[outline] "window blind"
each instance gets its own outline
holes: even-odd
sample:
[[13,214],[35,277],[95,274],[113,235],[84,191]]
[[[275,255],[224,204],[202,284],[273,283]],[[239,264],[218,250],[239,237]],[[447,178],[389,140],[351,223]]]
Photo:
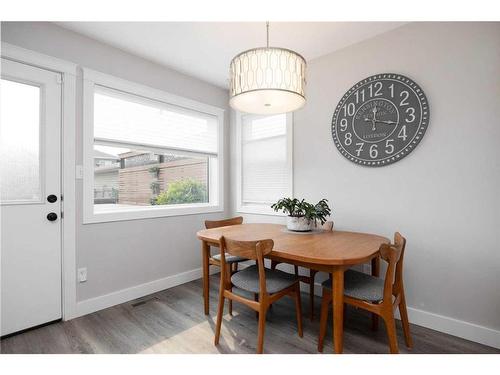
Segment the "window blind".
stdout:
[[242,117],[241,142],[241,154],[242,204],[270,204],[287,194],[289,175],[287,153],[287,141],[286,114],[270,116],[246,116]]
[[125,93],[119,91],[96,86],[94,97],[94,137],[96,141],[109,140],[124,143],[138,144],[163,148],[211,154],[216,154],[218,145],[217,128],[217,120],[215,116],[140,97],[136,95]]

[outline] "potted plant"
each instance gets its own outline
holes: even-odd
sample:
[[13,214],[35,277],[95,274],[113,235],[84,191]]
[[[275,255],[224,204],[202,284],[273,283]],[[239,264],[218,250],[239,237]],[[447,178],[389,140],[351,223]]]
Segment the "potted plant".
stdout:
[[326,199],[322,199],[318,203],[314,205],[305,201],[304,199],[300,200],[293,198],[282,198],[272,205],[271,208],[276,212],[281,211],[287,215],[287,229],[292,231],[303,232],[312,230],[318,221],[324,224],[331,213],[331,209],[329,207]]

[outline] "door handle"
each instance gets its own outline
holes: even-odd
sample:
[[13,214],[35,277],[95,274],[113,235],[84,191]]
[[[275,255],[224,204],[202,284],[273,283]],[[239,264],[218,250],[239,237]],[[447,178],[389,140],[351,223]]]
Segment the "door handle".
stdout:
[[47,218],[49,221],[53,221],[57,220],[58,216],[56,213],[52,212],[48,214],[47,213]]

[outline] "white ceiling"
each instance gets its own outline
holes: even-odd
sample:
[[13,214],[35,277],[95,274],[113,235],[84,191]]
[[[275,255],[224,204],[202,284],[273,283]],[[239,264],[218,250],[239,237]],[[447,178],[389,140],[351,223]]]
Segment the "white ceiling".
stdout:
[[[189,75],[193,76],[221,87],[227,87],[229,62],[236,54],[244,50],[266,45],[265,22],[221,22],[217,23],[203,22],[58,22],[60,26],[66,28]],[[337,50],[396,28],[405,23],[398,22],[270,22],[270,45],[288,48],[297,51],[309,61]]]

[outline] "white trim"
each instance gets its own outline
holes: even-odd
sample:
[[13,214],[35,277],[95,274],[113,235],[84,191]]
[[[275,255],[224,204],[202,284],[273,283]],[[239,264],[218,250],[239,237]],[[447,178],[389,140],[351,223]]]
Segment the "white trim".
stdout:
[[[215,205],[205,204],[187,205],[177,204],[179,205],[163,206],[140,206],[120,209],[119,211],[115,211],[92,213],[90,217],[84,217],[84,224],[90,224],[110,222],[136,220],[154,218],[201,214],[223,212],[223,209]],[[93,205],[90,206],[93,212]]]
[[62,262],[61,266],[62,276],[62,320],[68,320],[75,317],[76,309],[76,242],[75,165],[75,150],[76,140],[75,136],[76,126],[76,84],[77,64],[39,53],[7,43],[1,42],[1,56],[11,60],[62,74],[62,128],[61,146],[62,150],[62,181],[61,191],[64,198],[61,208],[65,214],[62,223]]
[[106,87],[113,90],[117,90],[136,95],[141,96],[146,99],[154,100],[181,107],[217,116],[223,116],[225,111],[224,109],[176,95],[157,89],[110,75],[86,68],[83,68],[83,75],[84,81],[89,81],[93,84]]
[[76,76],[71,74],[64,73],[63,84],[63,101],[62,105],[63,109],[62,144],[62,152],[63,156],[62,165],[62,174],[63,210],[64,216],[63,221],[63,256],[62,260],[63,270],[63,320],[68,320],[75,317],[76,311],[76,178],[75,180],[76,151]]
[[[246,115],[240,112],[236,111],[236,135],[235,139],[236,155],[236,213],[242,213],[277,216],[286,216],[285,214],[273,211],[270,207],[270,205],[248,204],[242,205],[242,150],[241,146],[242,142],[242,117]],[[293,197],[293,113],[291,112],[286,114],[287,159],[288,165],[288,192],[284,192],[284,196]]]
[[[177,286],[198,279],[202,276],[202,268],[197,268],[192,270],[191,270],[135,286],[114,292],[78,302],[77,307],[76,317],[78,317],[120,304],[157,292]],[[211,270],[210,274],[214,274],[220,271],[215,267]]]
[[[88,224],[115,221],[119,221],[205,213],[224,212],[224,122],[224,109],[175,95],[130,81],[85,68],[83,72],[83,199],[83,223]],[[93,146],[94,142],[93,127],[93,101],[95,85],[106,87],[113,90],[117,90],[144,98],[208,114],[216,117],[218,125],[218,137],[217,164],[211,162],[209,168],[215,173],[210,173],[209,204],[183,205],[156,207],[142,207],[99,213],[94,213],[93,196]],[[217,175],[217,180],[211,178]]]
[[4,42],[1,42],[1,56],[15,61],[39,67],[44,69],[75,76],[76,74],[77,64],[63,60],[47,55],[36,52]]
[[[416,325],[431,329],[485,345],[500,349],[500,330],[496,330],[468,322],[411,307],[407,307],[410,323]],[[322,295],[322,287],[321,283],[316,282],[314,290],[315,295],[321,297]],[[301,290],[306,293],[309,293],[309,286],[301,282]],[[395,317],[400,320],[399,311],[395,310]],[[290,269],[292,273],[294,271]]]

